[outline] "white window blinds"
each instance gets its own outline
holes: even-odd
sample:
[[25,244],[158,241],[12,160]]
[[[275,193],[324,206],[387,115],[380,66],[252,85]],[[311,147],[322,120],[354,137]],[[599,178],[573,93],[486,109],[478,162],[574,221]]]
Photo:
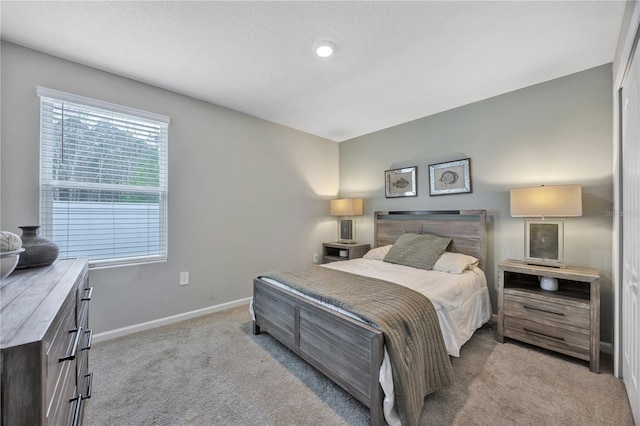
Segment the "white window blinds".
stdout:
[[92,266],[103,266],[166,260],[167,254],[167,154],[169,117],[159,115],[44,88],[37,87],[41,105],[40,185],[40,234],[54,241],[60,248],[59,258],[89,256]]

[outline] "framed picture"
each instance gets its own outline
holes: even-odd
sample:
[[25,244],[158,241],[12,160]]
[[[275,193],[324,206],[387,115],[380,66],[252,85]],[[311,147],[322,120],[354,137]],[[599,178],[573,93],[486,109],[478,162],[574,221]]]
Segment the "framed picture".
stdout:
[[443,195],[461,193],[467,193],[471,192],[470,158],[455,161],[429,165],[430,195]]
[[525,262],[538,265],[555,266],[563,266],[563,228],[564,220],[559,220],[525,219]]
[[417,196],[417,166],[403,168],[390,170],[385,171],[385,198],[404,197],[408,197]]

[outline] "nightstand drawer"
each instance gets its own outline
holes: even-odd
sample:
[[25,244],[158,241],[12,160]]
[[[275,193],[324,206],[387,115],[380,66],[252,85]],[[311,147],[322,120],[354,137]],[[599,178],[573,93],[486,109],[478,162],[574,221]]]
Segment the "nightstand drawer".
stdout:
[[590,328],[590,312],[589,305],[579,306],[553,302],[512,294],[505,291],[504,298],[504,316],[516,317],[546,324],[552,322],[554,326],[560,326],[564,325],[581,329],[588,331]]
[[535,322],[513,317],[505,316],[504,321],[504,335],[515,339],[586,360],[589,360],[590,338],[588,330],[583,333],[559,327],[549,326]]

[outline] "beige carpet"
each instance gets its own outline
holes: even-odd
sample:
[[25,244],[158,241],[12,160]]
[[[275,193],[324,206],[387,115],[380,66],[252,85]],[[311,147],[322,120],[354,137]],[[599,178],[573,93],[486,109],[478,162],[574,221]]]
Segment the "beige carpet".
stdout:
[[[247,307],[234,309],[96,344],[90,352],[90,370],[94,372],[93,397],[86,401],[85,425],[366,425],[369,421],[367,409],[268,335],[253,336]],[[623,383],[612,376],[610,363],[605,360],[602,374],[591,374],[586,363],[515,342],[496,343],[493,329],[484,327],[462,348],[461,357],[452,359],[457,383],[427,397],[421,420],[424,425],[634,425]]]

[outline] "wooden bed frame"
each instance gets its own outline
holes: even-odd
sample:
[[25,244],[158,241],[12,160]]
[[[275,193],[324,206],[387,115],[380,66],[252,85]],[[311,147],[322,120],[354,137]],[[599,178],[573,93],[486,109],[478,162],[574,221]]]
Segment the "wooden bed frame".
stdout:
[[[383,359],[384,340],[382,331],[260,279],[255,278],[253,293],[253,306],[255,317],[253,324],[253,333],[267,332],[352,395],[370,409],[370,420],[372,425],[385,425],[382,404],[384,396],[378,380],[379,369]],[[479,259],[479,266],[484,270],[486,262],[486,210],[465,210],[461,211],[414,211],[374,212],[375,247],[391,244],[404,232],[426,233],[453,238],[448,250],[471,255]]]

